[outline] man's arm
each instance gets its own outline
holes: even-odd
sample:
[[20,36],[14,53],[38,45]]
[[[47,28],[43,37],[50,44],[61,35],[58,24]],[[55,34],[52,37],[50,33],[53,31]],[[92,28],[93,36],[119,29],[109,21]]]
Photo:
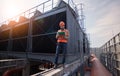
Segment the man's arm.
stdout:
[[58,35],[59,29],[56,34],[56,39],[58,39],[59,35],[59,33]]
[[69,37],[69,32],[70,31],[66,30],[65,38],[68,39]]

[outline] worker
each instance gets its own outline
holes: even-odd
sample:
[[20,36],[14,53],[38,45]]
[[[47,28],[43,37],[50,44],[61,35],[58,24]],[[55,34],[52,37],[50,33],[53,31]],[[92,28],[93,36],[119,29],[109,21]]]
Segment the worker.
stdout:
[[63,56],[62,63],[63,68],[64,66],[65,61],[66,57],[67,45],[67,44],[69,36],[69,32],[66,28],[65,30],[65,22],[64,21],[60,21],[59,24],[60,29],[58,30],[56,35],[57,43],[56,50],[55,59],[55,63],[54,68],[57,68],[58,64],[58,59],[60,51],[62,51]]

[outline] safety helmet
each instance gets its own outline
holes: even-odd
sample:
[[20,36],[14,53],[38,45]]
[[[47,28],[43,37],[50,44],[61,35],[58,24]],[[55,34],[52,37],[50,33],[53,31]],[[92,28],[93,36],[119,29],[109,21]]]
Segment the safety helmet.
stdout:
[[65,26],[65,25],[64,21],[60,21],[59,26]]

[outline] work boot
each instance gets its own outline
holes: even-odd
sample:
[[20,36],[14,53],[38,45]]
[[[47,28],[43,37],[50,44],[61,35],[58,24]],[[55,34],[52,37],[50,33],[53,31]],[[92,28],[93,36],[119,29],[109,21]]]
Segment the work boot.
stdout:
[[52,68],[56,69],[57,68],[57,64],[54,64],[54,67]]
[[63,64],[60,65],[64,68],[65,68],[65,65]]

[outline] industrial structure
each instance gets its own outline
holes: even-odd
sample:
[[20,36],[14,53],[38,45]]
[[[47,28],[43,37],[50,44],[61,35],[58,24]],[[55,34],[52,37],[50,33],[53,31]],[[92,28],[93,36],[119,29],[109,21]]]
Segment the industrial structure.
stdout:
[[120,33],[119,33],[116,35],[103,45],[100,49],[102,50],[101,59],[101,60],[104,65],[105,67],[106,65],[106,69],[107,67],[109,71],[115,76],[120,76]]
[[[97,48],[100,51],[96,51],[96,47],[91,50],[95,50],[95,54],[100,56],[98,56],[98,59],[94,54],[90,54],[90,44],[85,30],[84,23],[83,5],[80,2],[80,9],[82,10],[78,10],[77,5],[72,1],[74,0],[68,0],[68,2],[62,1],[64,0],[59,0],[59,2],[55,3],[55,0],[49,0],[45,2],[44,2],[39,5],[32,8],[22,13],[17,16],[6,21],[1,23],[0,30],[0,76],[113,76],[119,76],[120,74],[120,49],[120,45],[119,47],[120,41],[120,33],[118,34],[110,40],[104,45],[100,48]],[[64,67],[58,66],[58,68],[53,68],[54,64],[56,49],[56,40],[55,36],[57,31],[59,28],[59,23],[60,21],[64,21],[66,25],[65,26],[70,32],[70,37],[68,41],[67,50],[66,60],[65,65]],[[61,64],[62,56],[63,58],[62,52],[60,52],[59,59],[59,64]],[[100,63],[99,59],[101,60],[104,65],[104,66]],[[87,72],[91,73],[88,75],[86,75],[86,71]],[[105,69],[108,68],[108,70]]]
[[[6,59],[10,58],[15,59],[20,59],[18,58],[26,59],[24,66],[27,65],[27,69],[26,71],[18,72],[21,73],[16,75],[21,75],[21,74],[25,76],[34,74],[43,70],[52,68],[53,66],[54,61],[55,57],[56,41],[55,37],[56,33],[59,28],[58,24],[59,24],[60,21],[64,21],[66,25],[65,27],[70,31],[70,37],[68,41],[67,52],[66,59],[66,63],[64,64],[69,64],[77,60],[79,61],[80,59],[80,63],[75,63],[80,66],[81,75],[85,74],[84,73],[84,64],[87,60],[88,57],[90,53],[89,52],[90,48],[89,47],[89,41],[86,34],[81,27],[81,26],[78,20],[79,15],[77,11],[76,7],[72,7],[71,5],[75,4],[69,0],[69,4],[63,1],[60,1],[55,7],[53,1],[54,0],[49,0],[33,8],[28,10],[16,17],[12,19],[1,24],[0,31],[0,53],[1,59]],[[52,2],[50,7],[52,7],[52,9],[51,10],[47,10],[45,6],[45,5],[50,2]],[[62,54],[62,52],[60,55],[59,62],[61,62]],[[6,72],[7,68],[6,69],[2,70],[2,74],[1,75],[5,72]],[[77,71],[75,67],[74,72],[75,74]],[[6,64],[9,62],[10,64],[9,60],[6,62],[5,60]],[[11,68],[15,67],[17,67],[17,65],[12,67]],[[10,68],[9,66],[8,69],[10,69]],[[86,57],[86,59],[83,58]],[[6,66],[5,64],[4,68]],[[22,69],[21,66],[20,69]],[[42,11],[41,9],[42,6]]]

